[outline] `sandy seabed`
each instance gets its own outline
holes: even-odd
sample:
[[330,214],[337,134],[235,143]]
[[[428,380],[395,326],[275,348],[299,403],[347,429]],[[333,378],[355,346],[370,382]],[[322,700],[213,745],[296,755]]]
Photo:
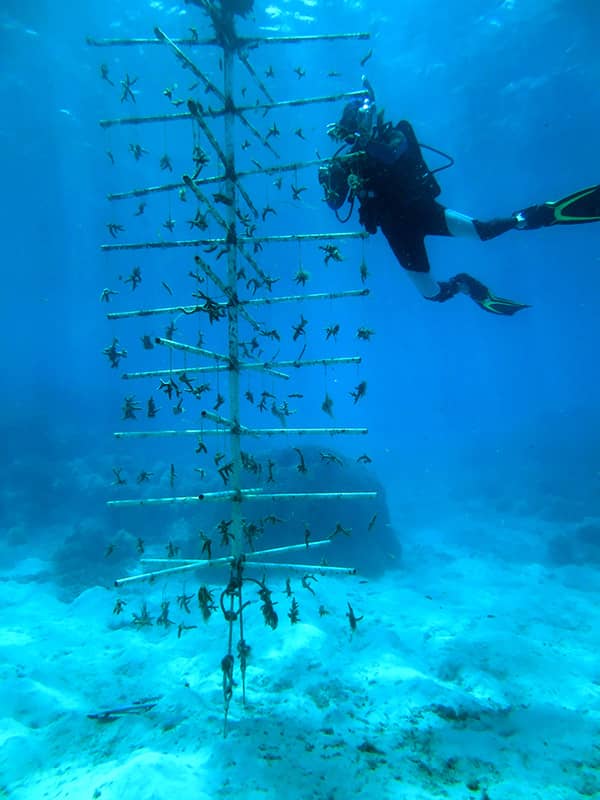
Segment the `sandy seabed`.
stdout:
[[[445,544],[437,531],[420,531],[406,546],[405,564],[378,580],[318,576],[314,596],[293,576],[291,584],[300,606],[300,622],[290,626],[283,576],[268,576],[280,622],[275,632],[264,626],[258,596],[249,588],[245,598],[254,601],[245,613],[245,637],[250,647],[245,708],[239,684],[234,689],[224,739],[221,660],[227,649],[227,626],[219,612],[205,625],[193,600],[189,616],[173,600],[182,590],[181,580],[138,586],[126,592],[94,586],[66,604],[43,561],[29,558],[1,574],[0,797],[15,800],[125,800],[244,798],[248,800],[307,800],[464,798],[564,800],[600,796],[600,613],[598,601],[599,571],[591,567],[556,568],[485,555],[471,547]],[[130,622],[144,600],[155,619],[166,596],[171,596],[172,627],[135,629]],[[106,722],[87,718],[89,713],[126,705],[147,697],[161,697],[152,710]],[[348,601],[361,619],[352,634],[346,615]],[[128,602],[121,615],[112,614],[117,596]],[[200,582],[187,577],[185,590],[194,594]],[[177,636],[178,622],[199,626]]]

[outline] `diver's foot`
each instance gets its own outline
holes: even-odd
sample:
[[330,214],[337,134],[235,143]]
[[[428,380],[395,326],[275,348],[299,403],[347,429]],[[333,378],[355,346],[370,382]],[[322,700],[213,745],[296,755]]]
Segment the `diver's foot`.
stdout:
[[461,273],[452,278],[450,282],[456,286],[457,290],[466,294],[481,308],[489,313],[493,313],[498,315],[511,316],[519,311],[529,307],[529,305],[516,302],[508,299],[495,296],[484,284],[466,273]]
[[551,204],[544,204],[531,206],[514,213],[515,227],[519,230],[531,230],[549,226],[555,223],[554,209]]

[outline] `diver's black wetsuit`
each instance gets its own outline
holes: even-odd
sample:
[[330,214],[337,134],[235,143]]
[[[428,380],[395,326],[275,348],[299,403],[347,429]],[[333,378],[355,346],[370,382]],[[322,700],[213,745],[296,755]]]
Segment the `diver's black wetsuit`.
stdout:
[[[369,232],[374,233],[380,227],[400,264],[411,272],[430,273],[430,266],[424,240],[427,235],[455,236],[461,233],[475,235],[482,240],[490,239],[516,227],[518,221],[513,217],[482,222],[450,211],[436,200],[441,191],[435,176],[427,167],[412,127],[408,121],[402,121],[395,126],[388,123],[376,129],[376,134],[365,147],[366,157],[360,168],[360,176],[364,182],[357,194],[360,204],[359,220]],[[441,296],[432,295],[429,299],[446,300],[451,296],[443,291],[444,286],[439,284]],[[449,221],[461,220],[462,225],[453,225],[454,230],[449,229]]]
[[360,115],[364,110],[360,100],[348,103],[332,137],[352,145],[348,156],[335,157],[319,171],[319,180],[324,188],[326,203],[337,213],[349,195],[360,202],[359,219],[366,230],[373,235],[380,227],[398,260],[426,299],[444,303],[458,293],[465,293],[487,312],[503,315],[511,315],[529,306],[493,295],[485,285],[466,273],[461,273],[445,281],[438,281],[432,276],[424,239],[427,235],[448,236],[472,236],[484,242],[515,228],[527,230],[559,224],[575,224],[600,220],[600,185],[591,186],[559,200],[528,207],[507,217],[481,221],[447,208],[436,200],[441,191],[434,174],[427,166],[410,122],[384,123],[381,113],[371,131],[361,126]]
[[[446,281],[437,281],[432,277],[424,239],[428,235],[451,236],[474,236],[482,240],[490,239],[518,226],[517,216],[484,222],[450,210],[436,201],[441,190],[434,175],[426,165],[410,122],[402,121],[395,125],[384,123],[381,114],[367,142],[357,141],[350,150],[349,158],[333,159],[329,166],[320,171],[319,179],[324,187],[327,204],[337,212],[345,201],[350,188],[352,199],[357,198],[360,204],[359,219],[368,232],[374,234],[380,227],[398,260],[426,299],[443,302],[462,292],[467,294],[486,311],[508,315],[528,306],[493,296],[486,286],[463,272]],[[348,107],[351,113],[356,107],[352,104]]]

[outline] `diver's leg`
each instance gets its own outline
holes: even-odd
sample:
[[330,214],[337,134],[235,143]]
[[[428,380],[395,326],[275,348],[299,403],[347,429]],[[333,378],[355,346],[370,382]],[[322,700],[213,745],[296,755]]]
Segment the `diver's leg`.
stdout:
[[465,214],[449,209],[436,201],[421,210],[426,234],[429,235],[473,238],[482,241],[493,238],[517,227],[517,218],[513,216],[506,218],[498,218],[487,221],[482,221]]
[[396,258],[413,284],[424,298],[436,302],[445,302],[464,290],[462,283],[454,279],[447,281],[437,281],[432,274],[425,244],[425,233],[419,227],[416,220],[412,220],[411,224],[399,225],[390,224],[389,221],[382,221],[381,228]]
[[484,310],[501,315],[511,315],[528,306],[494,296],[485,285],[465,273],[461,273],[446,281],[437,281],[431,273],[425,242],[425,233],[413,219],[411,225],[392,226],[385,221],[379,224],[398,261],[406,271],[410,279],[425,299],[437,302],[445,302],[460,293],[466,294]]
[[[437,302],[445,302],[460,293],[468,295],[478,306],[489,312],[502,315],[511,315],[529,306],[494,296],[484,284],[466,273],[461,273],[445,281],[435,281],[431,275],[424,240],[426,235],[457,236],[471,236],[478,239],[484,238],[479,228],[480,222],[462,214],[451,211],[435,201],[420,209],[419,224],[413,219],[411,225],[397,226],[388,230],[385,224],[380,225],[400,263],[404,266],[413,282],[421,292],[425,298]],[[501,221],[497,220],[497,231],[487,237],[500,234]],[[504,226],[505,231],[515,226],[515,219],[511,218],[509,227]]]
[[444,211],[444,221],[448,231],[447,235],[455,237],[461,236],[475,238],[482,241],[487,241],[519,226],[516,215],[506,218],[497,218],[487,221],[478,220],[467,215],[445,208]]
[[438,235],[448,235],[454,237],[480,238],[475,225],[475,221],[472,217],[450,209],[444,208],[444,217],[443,221],[448,232],[447,234],[444,234],[442,229]]
[[431,210],[426,221],[428,233],[435,235],[460,236],[474,237],[484,241],[494,238],[514,229],[529,230],[556,225],[570,225],[600,221],[600,185],[595,185],[578,191],[559,200],[531,206],[515,212],[509,217],[496,218],[489,220],[479,220],[444,207],[437,202]]
[[[405,269],[406,273],[413,284],[425,299],[431,300],[435,300],[439,299],[441,288],[441,282],[435,280],[430,271],[426,272],[419,272],[409,269]],[[451,299],[449,297],[444,299]]]
[[418,229],[417,225],[399,225],[385,219],[381,224],[381,228],[399,264],[403,267],[411,281],[425,299],[436,299],[440,293],[440,283],[432,275],[424,240],[424,233]]

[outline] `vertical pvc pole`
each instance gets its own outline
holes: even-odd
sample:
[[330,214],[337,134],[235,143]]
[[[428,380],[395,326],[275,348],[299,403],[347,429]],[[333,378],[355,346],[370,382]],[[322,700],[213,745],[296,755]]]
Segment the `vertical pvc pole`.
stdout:
[[[241,488],[241,446],[240,423],[240,381],[239,358],[239,316],[237,304],[230,304],[228,308],[228,352],[230,363],[228,387],[229,391],[229,417],[233,424],[230,436],[231,459],[233,463],[233,471],[230,477],[230,489],[237,493]],[[232,237],[236,235],[236,189],[234,180],[235,172],[235,143],[234,134],[235,116],[232,110],[234,105],[233,88],[234,56],[231,48],[226,42],[223,51],[224,90],[225,98],[224,133],[224,151],[227,163],[226,168],[227,178],[225,192],[229,200],[227,220],[228,226],[227,236]],[[234,500],[231,507],[233,540],[232,547],[232,556],[237,559],[242,553],[242,511],[240,501]],[[232,296],[237,296],[237,247],[230,245],[228,255],[228,265],[227,284]]]

